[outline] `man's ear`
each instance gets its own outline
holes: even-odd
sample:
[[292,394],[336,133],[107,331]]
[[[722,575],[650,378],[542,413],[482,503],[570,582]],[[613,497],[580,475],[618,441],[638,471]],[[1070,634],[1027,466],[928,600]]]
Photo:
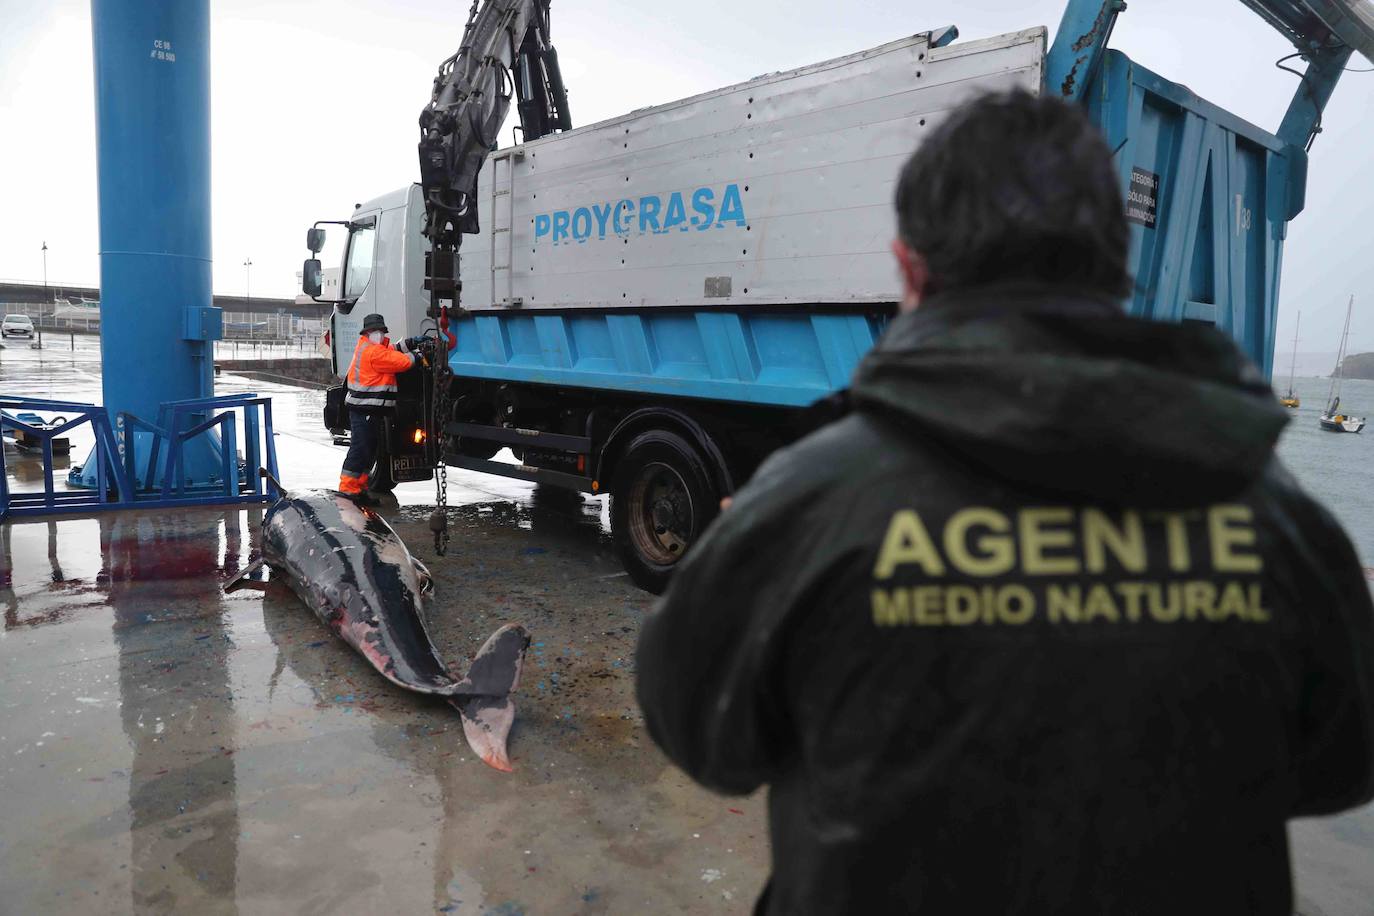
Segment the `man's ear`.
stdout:
[[892,250],[897,262],[903,285],[903,297],[900,304],[900,310],[904,312],[915,310],[929,291],[931,277],[928,264],[924,256],[907,245],[901,238],[892,241]]

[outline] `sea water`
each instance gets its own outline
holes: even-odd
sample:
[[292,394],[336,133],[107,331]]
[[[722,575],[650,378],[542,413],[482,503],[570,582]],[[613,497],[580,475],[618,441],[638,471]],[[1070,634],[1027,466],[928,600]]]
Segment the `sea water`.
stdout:
[[[1320,429],[1318,419],[1325,408],[1331,378],[1298,377],[1294,383],[1294,391],[1300,397],[1301,407],[1289,411],[1292,420],[1283,432],[1278,448],[1279,456],[1306,491],[1324,506],[1341,522],[1357,550],[1365,567],[1374,567],[1374,422],[1359,434],[1333,433]],[[1374,420],[1374,380],[1345,380],[1342,386],[1341,411]],[[1287,391],[1287,378],[1274,378],[1274,388],[1280,396]]]

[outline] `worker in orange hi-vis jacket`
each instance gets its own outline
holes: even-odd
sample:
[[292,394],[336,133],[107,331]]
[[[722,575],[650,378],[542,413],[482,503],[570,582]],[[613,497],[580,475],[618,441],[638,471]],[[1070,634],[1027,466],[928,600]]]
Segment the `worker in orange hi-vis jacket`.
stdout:
[[359,501],[369,501],[367,490],[369,474],[376,461],[385,416],[394,413],[397,395],[397,374],[415,366],[417,354],[425,342],[423,338],[411,338],[392,344],[386,336],[388,330],[381,314],[371,314],[366,317],[346,375],[346,403],[350,416],[351,441],[341,472],[338,491]]

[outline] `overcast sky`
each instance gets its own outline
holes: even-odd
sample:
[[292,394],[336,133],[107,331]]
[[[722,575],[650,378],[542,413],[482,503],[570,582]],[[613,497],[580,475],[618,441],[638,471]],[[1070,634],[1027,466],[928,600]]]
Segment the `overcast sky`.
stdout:
[[[242,261],[251,256],[253,295],[294,296],[305,228],[314,220],[346,218],[353,204],[416,180],[416,116],[428,99],[434,68],[457,47],[469,0],[212,0],[213,251],[215,292],[242,295],[246,279]],[[555,0],[553,30],[576,125],[854,51],[952,22],[965,40],[1040,24],[1055,30],[1063,2],[992,0],[961,2],[794,0]],[[40,280],[40,244],[47,241],[49,279],[72,284],[99,284],[90,7],[84,0],[0,0],[0,185],[7,216],[0,224],[0,279]],[[1348,294],[1358,296],[1352,350],[1374,350],[1374,267],[1369,216],[1374,213],[1374,73],[1348,73],[1337,90],[1313,151],[1306,210],[1291,226],[1285,253],[1277,350],[1288,351],[1296,309],[1303,311],[1301,350],[1334,351]],[[1269,130],[1277,127],[1297,80],[1272,65],[1292,48],[1235,0],[1137,0],[1119,20],[1112,44],[1139,62]]]

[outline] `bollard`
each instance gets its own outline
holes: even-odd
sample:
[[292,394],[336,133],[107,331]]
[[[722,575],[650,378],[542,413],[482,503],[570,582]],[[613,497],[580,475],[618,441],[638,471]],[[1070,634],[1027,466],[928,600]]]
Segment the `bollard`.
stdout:
[[75,339],[74,331],[69,332],[70,342],[70,348],[73,353],[75,349],[74,341]]

